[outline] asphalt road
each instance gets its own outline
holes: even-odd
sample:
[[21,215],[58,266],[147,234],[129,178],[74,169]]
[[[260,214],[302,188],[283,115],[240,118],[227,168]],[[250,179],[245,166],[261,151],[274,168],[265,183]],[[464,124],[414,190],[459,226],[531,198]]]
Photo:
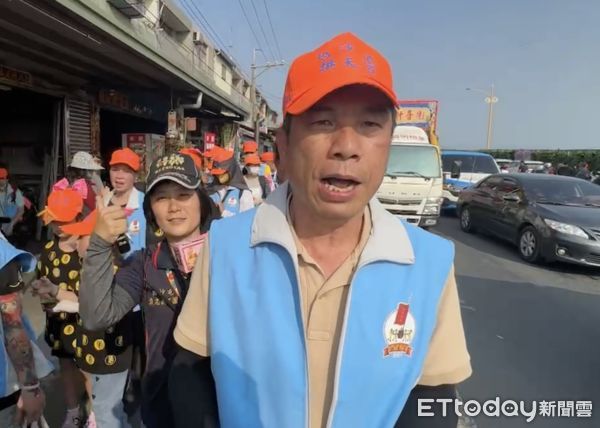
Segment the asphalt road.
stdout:
[[514,247],[487,236],[467,234],[461,231],[456,218],[444,217],[435,232],[454,241],[456,248],[456,270],[464,324],[474,373],[459,389],[463,401],[474,399],[481,402],[498,397],[502,400],[524,400],[527,409],[531,409],[531,401],[588,400],[593,401],[592,419],[574,418],[537,418],[531,423],[527,423],[524,417],[496,418],[483,415],[473,418],[478,427],[600,427],[600,270],[567,265],[533,266],[522,261]]
[[[457,219],[445,216],[434,232],[453,240],[456,247],[456,269],[464,323],[474,374],[460,386],[459,391],[464,402],[473,399],[481,402],[498,397],[502,400],[523,400],[529,410],[532,400],[591,400],[596,408],[592,410],[592,419],[572,418],[537,418],[531,423],[527,423],[524,417],[496,418],[483,415],[464,420],[461,426],[485,428],[556,427],[600,427],[600,271],[565,265],[533,266],[520,260],[515,248],[486,236],[465,234],[459,228]],[[50,427],[60,427],[64,413],[61,389],[55,378],[47,383],[48,406],[46,414]],[[44,322],[37,300],[27,297],[24,305],[37,331],[42,332]]]

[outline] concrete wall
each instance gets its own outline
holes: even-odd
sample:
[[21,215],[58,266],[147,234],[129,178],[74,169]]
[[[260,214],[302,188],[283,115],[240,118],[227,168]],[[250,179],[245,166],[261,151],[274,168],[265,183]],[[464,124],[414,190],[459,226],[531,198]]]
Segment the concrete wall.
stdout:
[[228,63],[220,59],[219,55],[215,55],[213,64],[213,74],[214,80],[218,87],[222,90],[229,94],[237,93],[232,86],[232,71]]
[[[174,38],[161,29],[157,23],[160,5],[160,0],[145,0],[146,14],[145,18],[130,19],[114,8],[105,0],[55,0],[59,3],[143,54],[151,60],[171,68],[182,78],[200,89],[207,88],[248,114],[251,108],[249,100],[236,92],[231,91],[231,87],[215,80],[214,72],[214,65],[210,60],[201,66],[202,62],[197,55],[192,40],[192,30],[188,33],[178,33]],[[231,71],[229,77],[231,84]]]

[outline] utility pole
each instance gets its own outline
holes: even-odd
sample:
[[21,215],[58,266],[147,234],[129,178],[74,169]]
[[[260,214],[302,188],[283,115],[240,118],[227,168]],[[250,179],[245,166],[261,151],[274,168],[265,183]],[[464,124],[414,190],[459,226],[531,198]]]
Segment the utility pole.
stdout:
[[[273,62],[268,62],[262,65],[256,65],[256,52],[261,50],[257,48],[253,48],[253,58],[251,68],[251,101],[252,105],[251,114],[251,120],[254,130],[254,136],[256,143],[260,146],[260,136],[259,115],[259,111],[257,103],[256,90],[256,81],[260,75],[261,75],[266,71],[271,68],[282,66],[286,64],[284,60]],[[263,69],[259,73],[256,72],[257,69]]]
[[485,102],[489,105],[488,118],[488,125],[487,146],[487,150],[491,150],[492,140],[493,118],[493,107],[496,102],[498,102],[498,98],[494,94],[494,84],[492,84],[491,89],[490,96],[485,98]]
[[488,104],[488,124],[486,148],[488,150],[490,150],[492,145],[493,129],[493,119],[494,109],[493,111],[494,104],[498,102],[498,99],[495,95],[495,88],[493,83],[489,92],[486,90],[475,88],[466,88],[467,91],[474,91],[479,92],[487,96],[484,99],[485,103]]

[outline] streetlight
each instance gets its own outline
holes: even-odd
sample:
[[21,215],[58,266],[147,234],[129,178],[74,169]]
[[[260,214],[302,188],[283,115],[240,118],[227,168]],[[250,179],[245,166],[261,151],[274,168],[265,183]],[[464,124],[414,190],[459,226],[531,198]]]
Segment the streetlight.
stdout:
[[487,142],[486,146],[487,150],[491,150],[492,140],[493,118],[493,108],[494,104],[498,102],[498,98],[495,96],[494,87],[493,83],[489,91],[477,88],[466,88],[467,91],[472,91],[479,92],[487,96],[484,98],[485,103],[489,105],[488,114],[488,125]]
[[[254,130],[254,135],[256,143],[260,145],[260,133],[258,115],[256,99],[256,79],[266,71],[271,68],[282,66],[286,64],[284,60],[273,62],[268,62],[262,65],[256,65],[256,52],[262,50],[258,48],[254,48],[253,53],[253,60],[251,66],[251,95],[252,111],[251,120],[253,124]],[[256,71],[257,69],[263,69],[257,75]]]

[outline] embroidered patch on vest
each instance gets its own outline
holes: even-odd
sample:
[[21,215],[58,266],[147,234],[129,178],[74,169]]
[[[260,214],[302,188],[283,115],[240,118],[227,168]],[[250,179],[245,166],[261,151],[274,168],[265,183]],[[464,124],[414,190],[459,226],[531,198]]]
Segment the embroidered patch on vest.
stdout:
[[405,355],[410,356],[412,352],[411,344],[413,340],[415,332],[415,321],[409,310],[409,305],[406,303],[400,303],[395,311],[388,315],[384,324],[384,337],[387,344],[384,349],[384,357],[392,356],[393,357],[399,357]]

